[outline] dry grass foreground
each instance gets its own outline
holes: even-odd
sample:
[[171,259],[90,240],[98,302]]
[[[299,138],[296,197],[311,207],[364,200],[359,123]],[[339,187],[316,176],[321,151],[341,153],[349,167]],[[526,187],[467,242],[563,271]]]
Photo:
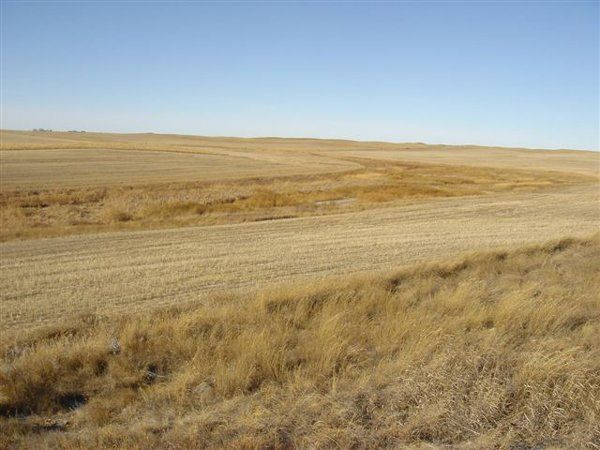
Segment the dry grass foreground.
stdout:
[[29,336],[4,342],[0,381],[1,394],[0,445],[27,448],[222,448],[358,448],[437,447],[449,445],[453,448],[600,448],[600,235],[590,239],[566,239],[550,244],[502,252],[475,254],[462,260],[415,267],[391,275],[333,281],[310,287],[301,285],[246,296],[213,298],[205,304],[118,318],[91,316]]

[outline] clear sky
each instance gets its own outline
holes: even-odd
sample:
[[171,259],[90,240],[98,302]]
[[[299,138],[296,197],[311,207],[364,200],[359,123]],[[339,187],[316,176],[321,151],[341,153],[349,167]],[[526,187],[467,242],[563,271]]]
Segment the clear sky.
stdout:
[[599,137],[599,2],[334,2],[330,3],[56,2],[2,1],[1,59],[2,128],[17,129],[45,128],[125,132],[162,132],[238,136],[296,136],[459,144],[464,143],[532,147],[597,149]]

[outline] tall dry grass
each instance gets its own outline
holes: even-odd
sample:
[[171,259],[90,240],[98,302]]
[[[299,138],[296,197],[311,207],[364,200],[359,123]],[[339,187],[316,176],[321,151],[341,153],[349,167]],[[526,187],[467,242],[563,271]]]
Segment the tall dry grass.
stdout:
[[0,377],[0,446],[31,448],[216,448],[440,448],[600,448],[600,235],[590,239],[572,239],[511,251],[472,255],[461,260],[408,268],[391,275],[376,275],[275,289],[252,296],[222,296],[192,307],[167,309],[129,317],[87,317],[29,336],[4,336]]
[[590,178],[565,174],[453,166],[409,164],[363,160],[365,168],[342,173],[322,174],[310,176],[269,177],[233,181],[159,184],[140,186],[121,186],[4,190],[0,194],[0,241],[124,229],[138,229],[201,225],[208,225],[336,213],[378,207],[396,205],[425,198],[462,196],[504,192],[531,192],[553,187],[577,183],[590,183]]

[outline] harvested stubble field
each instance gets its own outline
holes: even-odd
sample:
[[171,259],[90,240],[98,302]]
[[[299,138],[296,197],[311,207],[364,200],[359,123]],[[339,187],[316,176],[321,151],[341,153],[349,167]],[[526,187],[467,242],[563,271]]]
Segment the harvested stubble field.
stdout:
[[[141,134],[0,132],[0,158],[1,265],[0,288],[3,364],[0,371],[0,446],[81,448],[125,445],[132,448],[205,446],[238,448],[443,446],[521,448],[558,446],[600,448],[599,411],[599,240],[588,237],[600,227],[599,153],[277,138],[247,139]],[[566,237],[574,238],[541,247],[487,254],[491,249],[510,249]],[[481,252],[459,262],[409,267],[466,253]]]
[[40,332],[3,341],[0,445],[30,448],[418,448],[598,448],[600,444],[600,239],[568,239],[538,247],[473,255],[463,259],[412,268],[384,276],[352,277],[311,286],[299,285],[257,293],[213,297],[205,303],[117,317],[86,315]]
[[600,218],[597,190],[579,186],[540,193],[500,194],[468,198],[448,198],[425,201],[401,207],[380,208],[353,213],[239,224],[149,231],[122,232],[9,242],[2,244],[3,262],[0,289],[4,306],[0,316],[7,329],[51,323],[68,314],[86,312],[128,311],[172,303],[191,301],[208,292],[238,288],[255,288],[274,281],[289,281],[318,276],[376,270],[439,258],[471,250],[544,240],[563,235],[587,235],[597,230]]

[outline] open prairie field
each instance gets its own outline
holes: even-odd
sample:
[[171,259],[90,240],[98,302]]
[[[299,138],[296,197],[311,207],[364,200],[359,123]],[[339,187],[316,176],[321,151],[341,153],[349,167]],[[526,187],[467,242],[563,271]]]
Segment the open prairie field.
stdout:
[[78,448],[197,446],[240,448],[450,446],[470,448],[529,448],[537,445],[600,448],[599,264],[598,233],[600,225],[599,153],[279,138],[243,139],[146,134],[140,135],[1,131],[0,325],[2,329],[0,384],[0,446]]
[[496,167],[530,169],[542,171],[557,171],[569,173],[577,173],[597,176],[600,168],[600,159],[597,152],[586,152],[562,150],[540,150],[534,151],[522,149],[488,148],[472,146],[460,147],[436,145],[418,149],[412,148],[380,150],[360,150],[342,151],[342,155],[346,156],[393,161],[435,163],[451,165],[466,165],[480,167],[492,166]]
[[598,178],[599,153],[566,151],[559,152],[493,148],[450,147],[327,140],[210,138],[154,134],[134,135],[2,131],[0,210],[2,214],[2,274],[0,278],[3,328],[12,329],[50,324],[69,313],[122,311],[190,301],[215,291],[259,287],[271,283],[392,268],[473,250],[569,236],[582,236],[597,231],[600,220]]
[[[599,2],[589,1],[390,1],[182,1],[0,1],[0,450],[405,450],[600,450],[600,291]],[[213,136],[173,134],[187,129]],[[86,130],[148,131],[118,133]]]
[[119,230],[133,230],[236,223],[343,213],[374,208],[404,206],[408,203],[430,198],[475,196],[496,193],[536,192],[547,188],[578,185],[596,186],[600,159],[595,152],[556,152],[490,148],[457,148],[409,144],[365,143],[339,140],[210,138],[162,135],[120,135],[89,133],[33,133],[2,131],[0,158],[1,187],[0,200],[1,222],[0,241]]
[[[27,149],[88,149],[92,148],[109,149],[153,150],[224,155],[236,155],[257,160],[282,162],[287,165],[310,161],[318,161],[321,170],[332,171],[332,167],[327,167],[327,163],[344,168],[357,167],[347,161],[348,157],[390,160],[401,160],[405,162],[440,163],[460,165],[515,168],[582,173],[598,176],[600,158],[596,152],[589,152],[565,150],[537,150],[533,152],[529,149],[471,146],[429,145],[421,143],[404,143],[370,142],[324,139],[264,138],[247,139],[243,138],[187,136],[179,135],[83,133],[47,132],[29,132],[1,130],[0,135],[0,150]],[[267,170],[263,174],[277,175]]]

